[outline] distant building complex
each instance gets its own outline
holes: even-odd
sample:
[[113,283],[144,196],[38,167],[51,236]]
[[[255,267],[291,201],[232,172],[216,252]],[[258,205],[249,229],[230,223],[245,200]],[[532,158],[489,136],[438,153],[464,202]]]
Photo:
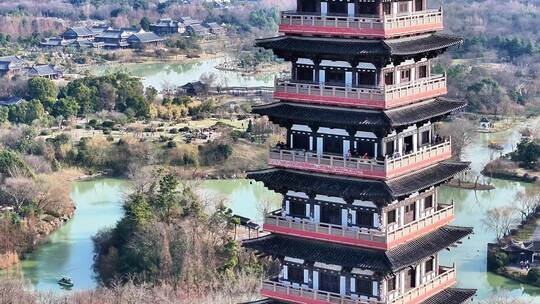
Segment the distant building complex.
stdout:
[[150,31],[138,30],[133,28],[121,29],[104,26],[96,26],[90,27],[82,26],[69,28],[58,37],[54,37],[48,38],[41,42],[42,48],[64,48],[69,46],[78,48],[113,49],[122,49],[126,48],[141,49],[154,48],[163,46],[165,40],[164,36],[181,34],[203,38],[209,38],[221,36],[226,33],[226,29],[222,26],[214,22],[207,23],[188,17],[180,17],[178,21],[168,18],[160,19],[154,23],[150,24]]

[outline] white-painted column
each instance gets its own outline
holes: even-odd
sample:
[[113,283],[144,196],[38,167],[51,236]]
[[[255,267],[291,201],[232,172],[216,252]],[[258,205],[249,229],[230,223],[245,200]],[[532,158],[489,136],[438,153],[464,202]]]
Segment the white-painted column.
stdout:
[[421,283],[421,270],[419,266],[417,265],[415,268],[416,277],[415,280],[415,286],[417,286],[418,287]]
[[344,276],[340,276],[340,294],[342,295],[346,295],[346,277]]
[[373,216],[373,224],[375,228],[379,228],[380,226],[380,217],[378,213],[374,213]]
[[286,200],[285,203],[285,213],[287,216],[290,215],[290,204],[289,200]]
[[405,224],[405,206],[401,206],[399,209],[400,216],[399,217],[400,221],[399,219],[399,225],[402,226]]
[[379,282],[375,281],[374,280],[372,285],[373,289],[372,292],[373,296],[379,296]]
[[352,277],[350,279],[350,292],[352,293],[356,293],[356,278]]
[[303,277],[304,284],[309,284],[309,271],[308,269],[304,269],[304,279]]
[[313,287],[311,287],[315,290],[318,290],[319,288],[319,272],[317,271],[313,271]]
[[417,220],[421,219],[423,217],[421,211],[422,213],[421,208],[423,204],[422,205],[422,200],[417,200],[415,205],[415,209],[416,219]]
[[311,204],[307,203],[306,202],[306,206],[305,215],[308,219],[309,218],[311,217]]
[[342,211],[342,216],[341,223],[343,227],[347,227],[348,225],[348,216],[349,214],[348,209],[344,209],[340,210]]
[[405,281],[406,271],[401,271],[400,276],[401,280],[400,281],[400,294],[404,294],[405,292]]
[[348,3],[348,16],[350,17],[354,17],[355,15],[355,4],[353,3]]
[[320,205],[314,205],[314,220],[316,223],[320,223]]
[[417,132],[413,134],[413,139],[412,137],[413,144],[412,142],[413,146],[413,152],[417,152],[418,150],[418,134]]
[[294,146],[293,138],[294,138],[293,134],[291,132],[290,139],[290,147],[288,147],[292,149]]
[[350,209],[349,208],[349,212],[351,216],[351,224],[353,225],[357,225],[357,217],[356,210]]
[[282,272],[283,270],[282,274],[283,280],[288,280],[288,267],[287,265],[283,265],[283,269]]

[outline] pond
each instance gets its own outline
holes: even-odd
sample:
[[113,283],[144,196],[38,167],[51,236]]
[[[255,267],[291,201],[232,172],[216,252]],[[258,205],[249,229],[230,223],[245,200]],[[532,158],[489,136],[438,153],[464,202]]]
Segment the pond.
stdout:
[[[54,233],[49,236],[47,243],[41,246],[10,272],[30,281],[39,290],[61,290],[56,281],[63,275],[71,276],[76,285],[74,289],[84,290],[96,287],[95,274],[92,269],[93,257],[93,250],[92,237],[100,230],[107,227],[112,227],[123,216],[122,205],[123,199],[129,190],[129,182],[125,180],[106,178],[93,180],[76,182],[70,195],[76,204],[77,208],[73,219]],[[208,199],[213,202],[223,200],[227,206],[231,208],[235,214],[252,218],[262,223],[263,209],[258,208],[263,205],[274,210],[280,207],[280,196],[265,189],[263,185],[246,180],[207,180],[195,184],[202,199]]]
[[250,87],[257,86],[273,86],[276,73],[261,74],[253,75],[245,75],[240,72],[219,70],[214,67],[228,60],[228,57],[219,57],[202,61],[195,61],[187,63],[145,63],[114,65],[105,65],[89,68],[90,73],[97,75],[101,75],[116,71],[123,71],[137,77],[140,77],[145,87],[152,86],[160,91],[164,88],[171,88],[183,85],[187,83],[199,80],[203,74],[212,73],[216,76],[216,85],[224,86],[228,87],[233,86],[246,86]]

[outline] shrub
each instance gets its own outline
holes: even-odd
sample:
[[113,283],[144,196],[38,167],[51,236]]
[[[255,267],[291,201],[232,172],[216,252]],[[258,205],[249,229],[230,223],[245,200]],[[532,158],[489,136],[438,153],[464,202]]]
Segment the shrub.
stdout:
[[104,129],[103,132],[104,135],[110,135],[111,134],[111,130],[109,129]]
[[93,127],[97,126],[97,120],[95,119],[91,119],[88,123],[89,126]]
[[82,129],[85,128],[81,125],[77,125],[76,124],[75,129]]
[[488,252],[488,257],[487,262],[488,270],[495,271],[496,271],[502,268],[507,265],[508,265],[509,261],[508,255],[502,252]]
[[232,155],[233,151],[232,147],[230,145],[221,143],[208,143],[207,145],[199,146],[199,156],[203,165],[209,166],[217,164],[226,160]]
[[102,127],[110,129],[110,128],[114,127],[115,123],[112,121],[105,121],[102,123]]
[[537,285],[540,284],[540,268],[534,268],[530,270],[529,271],[526,279],[529,283]]
[[173,134],[177,134],[178,133],[178,129],[174,128],[171,128],[169,131],[169,133]]
[[40,133],[41,136],[46,136],[51,134],[51,131],[49,130],[42,130]]
[[175,148],[177,145],[177,143],[172,140],[169,140],[167,143],[167,148]]

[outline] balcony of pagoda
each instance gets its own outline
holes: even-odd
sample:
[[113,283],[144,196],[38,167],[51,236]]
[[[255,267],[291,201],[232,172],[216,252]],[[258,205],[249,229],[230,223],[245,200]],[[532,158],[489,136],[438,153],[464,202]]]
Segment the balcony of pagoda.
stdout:
[[457,283],[457,272],[455,266],[450,267],[444,266],[439,266],[436,274],[426,282],[416,287],[411,288],[402,293],[388,293],[387,301],[384,303],[393,304],[400,304],[421,303],[426,300],[444,290],[453,286]]
[[279,29],[280,33],[302,35],[317,35],[347,37],[388,38],[421,33],[440,31],[444,29],[443,20],[443,12],[441,8],[436,10],[425,10],[392,14],[385,14],[381,17],[376,15],[359,15],[353,16],[334,14],[323,15],[319,13],[310,13],[294,11],[290,11],[282,12]]
[[[424,282],[416,286],[410,281],[406,281],[410,286],[406,285],[398,286],[399,282],[387,279],[382,282],[384,286],[381,291],[381,297],[371,297],[361,296],[350,292],[331,292],[324,290],[311,288],[311,284],[294,283],[277,278],[268,280],[263,280],[261,290],[261,295],[274,299],[294,303],[311,304],[315,303],[320,304],[332,303],[333,304],[402,304],[421,303],[440,292],[456,284],[457,280],[456,270],[455,266],[450,267],[438,266],[436,270],[430,272],[425,274]],[[410,280],[415,278],[407,275],[410,271],[405,270],[395,274],[399,277],[403,277],[404,280]],[[395,289],[391,290],[389,288],[392,283]],[[420,269],[416,265],[413,269]],[[341,287],[342,291],[347,289]]]
[[447,205],[438,205],[421,217],[417,219],[407,222],[402,225],[387,226],[387,228],[363,227],[348,225],[338,225],[315,221],[309,218],[303,218],[286,215],[283,211],[279,210],[266,215],[264,221],[263,229],[268,232],[276,233],[295,236],[317,240],[328,241],[341,244],[388,250],[409,241],[417,238],[450,223],[454,220],[454,203]]
[[366,155],[359,157],[324,152],[320,153],[316,151],[308,151],[296,149],[291,149],[284,147],[271,149],[269,155],[269,165],[277,167],[311,171],[320,173],[341,175],[379,179],[388,179],[426,167],[447,159],[451,158],[451,141],[448,139],[428,145],[425,145],[415,152],[411,151],[402,153],[396,152],[392,155],[388,155],[383,158],[374,158]]
[[362,62],[334,60],[324,60],[309,58],[292,59],[291,79],[276,79],[274,97],[275,99],[336,106],[359,107],[379,109],[390,109],[441,96],[447,94],[447,75],[432,73],[431,60],[426,58],[415,60],[411,59],[400,63],[377,66],[371,62]]
[[301,286],[296,284],[291,284],[274,279],[275,280],[265,280],[262,282],[261,295],[263,296],[288,302],[306,304],[323,304],[327,303],[344,304],[384,304],[385,302],[373,299],[363,299],[353,295],[345,295],[338,293],[323,291]]
[[274,97],[275,99],[295,101],[320,104],[375,108],[378,109],[389,109],[427,99],[441,96],[447,94],[447,79],[445,75],[435,75],[412,82],[408,82],[394,85],[385,85],[381,87],[375,86],[353,86],[334,84],[324,84],[309,82],[280,79],[276,79]]

